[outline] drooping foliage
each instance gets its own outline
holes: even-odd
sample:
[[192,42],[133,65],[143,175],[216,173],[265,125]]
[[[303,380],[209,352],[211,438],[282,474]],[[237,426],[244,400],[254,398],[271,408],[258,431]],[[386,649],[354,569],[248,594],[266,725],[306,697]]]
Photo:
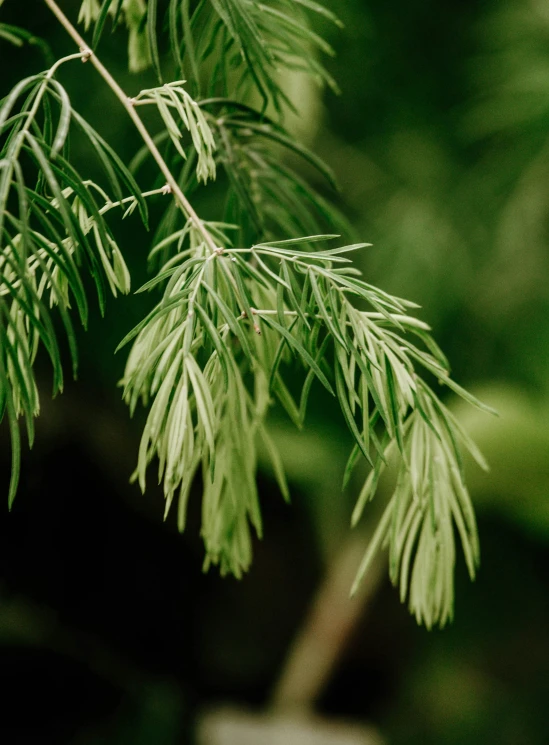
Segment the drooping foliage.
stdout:
[[[295,70],[336,89],[320,60],[331,48],[314,30],[315,17],[338,23],[330,11],[312,1],[190,0],[83,0],[79,19],[91,36],[89,49],[54,0],[44,0],[82,50],[55,63],[48,71],[19,82],[0,105],[0,409],[9,421],[13,446],[13,475],[9,498],[14,499],[19,469],[19,416],[24,415],[31,444],[39,402],[33,367],[39,345],[45,348],[53,365],[54,393],[62,389],[62,365],[52,314],[61,314],[76,369],[72,315],[86,323],[89,308],[82,277],[92,276],[102,310],[106,293],[129,292],[130,277],[107,220],[110,210],[138,211],[147,227],[147,199],[169,199],[151,248],[153,277],[141,289],[158,297],[156,305],[119,346],[131,344],[123,381],[125,399],[133,413],[140,401],[149,408],[134,475],[143,490],[153,461],[166,497],[166,514],[175,501],[180,529],[184,529],[190,489],[198,472],[202,479],[202,531],[207,565],[241,576],[252,562],[252,533],[262,534],[262,520],[256,477],[258,447],[268,451],[283,497],[289,497],[282,461],[269,434],[267,414],[276,401],[298,427],[304,427],[311,386],[320,384],[337,400],[354,442],[344,477],[345,485],[361,459],[370,469],[352,518],[357,523],[388,461],[399,463],[396,485],[358,571],[357,585],[377,549],[388,546],[390,575],[420,623],[443,625],[452,615],[456,532],[472,578],[478,563],[478,541],[474,514],[464,481],[460,452],[465,446],[483,466],[482,456],[428,383],[434,378],[476,406],[482,406],[450,378],[448,364],[426,324],[411,314],[416,305],[368,284],[353,265],[352,256],[368,244],[338,245],[335,240],[348,229],[339,213],[292,168],[293,158],[303,159],[331,184],[331,170],[284,128],[284,114],[294,108],[283,82]],[[59,65],[88,59],[115,92],[143,135],[143,146],[128,169],[97,131],[73,109],[69,95],[55,77]],[[120,26],[127,29],[129,68],[136,73],[153,66],[159,84],[127,99],[95,54],[103,34]],[[200,219],[189,200],[221,171],[226,178],[225,202],[215,221]],[[86,137],[105,174],[105,188],[79,173],[71,162],[69,137]],[[143,192],[136,182],[146,161],[155,161],[168,181]],[[147,132],[139,115],[142,106],[157,110],[158,130]],[[9,28],[3,34],[13,42],[27,41],[26,33]]]

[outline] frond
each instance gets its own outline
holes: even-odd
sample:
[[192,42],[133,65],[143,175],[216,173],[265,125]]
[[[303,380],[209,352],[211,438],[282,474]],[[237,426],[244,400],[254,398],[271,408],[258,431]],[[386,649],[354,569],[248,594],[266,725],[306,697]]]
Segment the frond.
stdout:
[[[162,77],[159,51],[161,30],[167,26],[173,63],[176,67],[176,74],[190,81],[192,94],[227,97],[232,91],[245,98],[253,91],[260,95],[264,109],[271,103],[279,113],[284,107],[294,108],[280,86],[280,74],[301,70],[337,91],[337,86],[317,58],[318,53],[333,55],[333,49],[311,29],[307,13],[321,15],[335,23],[339,23],[336,17],[327,9],[315,2],[282,0],[268,0],[264,4],[253,0],[211,0],[191,5],[190,0],[170,0],[165,20],[158,16],[158,0],[106,0],[100,5],[98,0],[83,0],[79,19],[87,28],[94,22],[94,45],[98,43],[109,15],[114,29],[119,19],[124,18],[129,32],[129,57],[131,70],[138,71],[152,65],[161,81]],[[212,61],[214,68],[205,81],[205,70],[211,67]]]
[[[224,171],[229,185],[225,198],[224,223],[235,227],[234,239],[245,245],[285,235],[312,235],[328,231],[352,237],[353,230],[344,216],[298,173],[292,162],[298,159],[312,168],[332,190],[336,186],[334,177],[328,166],[310,151],[295,141],[283,127],[267,119],[250,107],[233,100],[216,98],[200,101],[200,107],[213,142],[210,148],[200,143],[198,151],[194,145],[186,150],[184,165],[174,142],[170,147],[168,140],[172,139],[168,129],[158,137],[158,144],[163,143],[168,161],[180,170],[179,183],[186,194],[193,194],[198,185],[198,173],[202,158],[207,163],[211,152],[215,157],[215,167]],[[167,209],[155,235],[156,242],[166,248],[161,255],[164,262],[169,254],[164,240],[181,229],[183,215],[173,202]],[[137,169],[150,154],[143,148],[134,158],[132,166]],[[175,130],[173,137],[178,138],[179,133]],[[223,239],[220,245],[229,245]]]
[[[33,418],[39,414],[39,399],[33,368],[38,348],[44,346],[53,366],[53,395],[64,388],[61,356],[53,319],[54,311],[60,314],[68,341],[74,375],[77,363],[76,343],[71,318],[73,304],[82,324],[87,325],[88,303],[84,288],[84,275],[92,275],[102,309],[105,301],[105,278],[112,293],[130,291],[130,278],[118,245],[103,215],[114,204],[101,187],[82,178],[69,160],[68,138],[72,122],[82,123],[72,106],[65,89],[52,77],[57,65],[49,71],[21,81],[0,103],[0,335],[2,340],[0,356],[0,416],[7,415],[12,438],[13,466],[9,497],[10,505],[15,495],[19,471],[19,417],[24,416],[30,445],[34,434]],[[127,169],[105,149],[98,135],[86,124],[84,128],[95,149],[99,151],[109,179],[121,195],[120,182],[135,184]],[[135,188],[135,199],[143,202],[140,192]]]
[[[124,376],[124,395],[132,411],[139,399],[152,402],[139,453],[137,473],[142,490],[149,462],[157,456],[168,509],[179,489],[179,520],[182,528],[192,476],[201,462],[204,482],[203,529],[208,561],[240,574],[249,561],[249,523],[259,532],[260,524],[254,483],[256,442],[264,431],[264,419],[271,397],[276,396],[298,426],[303,426],[310,389],[315,379],[338,398],[343,416],[355,441],[346,475],[347,479],[362,455],[372,468],[352,517],[356,524],[375,489],[391,448],[401,457],[399,482],[357,577],[359,582],[376,549],[389,542],[391,576],[421,622],[444,624],[451,614],[453,598],[454,524],[458,531],[472,577],[478,563],[478,548],[474,516],[462,477],[459,444],[470,447],[475,456],[481,458],[437,396],[417,374],[421,366],[477,406],[483,407],[449,378],[446,360],[430,337],[428,326],[408,313],[412,304],[368,285],[349,264],[349,255],[365,244],[314,251],[313,246],[334,236],[317,236],[259,244],[248,249],[223,247],[213,254],[189,226],[178,251],[146,289],[166,282],[163,299],[122,343],[135,339]],[[284,367],[295,358],[305,370],[300,401],[294,401],[284,382]],[[274,458],[284,494],[286,485],[275,453]],[[358,310],[353,299],[371,306],[369,310]],[[230,542],[212,537],[213,526]],[[216,521],[210,516],[211,502],[217,505]],[[230,478],[241,479],[238,491]]]
[[[454,531],[459,535],[470,577],[474,579],[479,560],[479,546],[475,516],[460,466],[460,446],[470,447],[470,443],[450,413],[422,381],[418,381],[418,393],[421,398],[421,410],[413,411],[406,420],[396,486],[381,518],[359,568],[352,592],[356,590],[375,555],[381,548],[388,548],[390,577],[394,585],[399,586],[402,603],[408,598],[410,609],[419,623],[423,623],[429,628],[436,624],[442,626],[453,617],[454,588],[453,579],[456,554]],[[352,520],[357,521],[367,501],[371,499],[384,464],[379,460],[367,479],[357,502]],[[485,463],[473,445],[472,450],[485,468]],[[390,443],[384,453],[386,461],[394,443]]]
[[[200,7],[190,19],[191,24],[201,24],[203,30],[194,44],[195,56],[194,64],[190,61],[189,68],[196,69],[217,48],[224,52],[219,58],[215,77],[207,89],[198,76],[197,87],[210,96],[229,94],[229,86],[245,99],[253,89],[257,91],[263,100],[263,110],[270,103],[278,113],[285,107],[294,108],[281,88],[279,76],[290,71],[303,71],[337,91],[337,86],[316,58],[317,53],[334,54],[329,45],[311,29],[304,8],[326,14],[335,22],[336,18],[325,9],[313,3],[294,3],[284,0],[262,3],[245,0],[210,0],[211,7],[202,11],[206,17],[199,18]],[[183,40],[185,55],[183,62],[191,55]],[[234,81],[234,69],[239,77]]]
[[218,157],[230,183],[226,204],[225,221],[241,226],[241,238],[244,243],[273,239],[281,235],[311,235],[329,230],[348,235],[353,231],[341,214],[308,184],[289,163],[297,158],[310,165],[332,189],[336,188],[335,179],[332,172],[321,160],[305,147],[296,142],[282,126],[266,119],[252,109],[221,99],[211,99],[202,102],[202,106],[214,111],[212,122],[218,144]]
[[156,106],[164,123],[165,129],[178,154],[186,161],[187,155],[181,143],[182,135],[180,124],[189,132],[197,159],[196,176],[199,182],[206,183],[208,179],[214,180],[216,176],[216,166],[214,158],[216,144],[208,122],[201,109],[183,87],[185,81],[175,81],[157,88],[142,90],[132,101],[133,106],[152,104]]

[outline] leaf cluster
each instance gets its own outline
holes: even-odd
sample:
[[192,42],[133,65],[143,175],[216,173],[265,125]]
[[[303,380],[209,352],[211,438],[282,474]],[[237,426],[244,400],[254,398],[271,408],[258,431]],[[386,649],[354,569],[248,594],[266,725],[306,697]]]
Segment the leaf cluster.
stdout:
[[323,6],[311,0],[267,0],[262,3],[250,0],[171,0],[165,14],[160,14],[158,0],[102,0],[83,0],[79,19],[88,27],[94,21],[93,45],[99,43],[107,18],[111,17],[113,29],[124,18],[130,33],[129,48],[130,69],[137,71],[153,66],[161,83],[163,78],[160,51],[164,38],[168,37],[173,75],[188,79],[192,95],[247,99],[254,90],[261,97],[264,110],[270,103],[279,114],[286,107],[294,108],[281,85],[280,76],[287,72],[302,71],[337,91],[337,85],[317,59],[317,52],[333,55],[333,51],[327,42],[312,30],[308,18],[309,12],[339,24],[334,14]]
[[292,157],[310,165],[332,189],[336,188],[335,177],[326,164],[307,148],[299,143],[279,124],[263,116],[249,107],[222,99],[210,99],[202,102],[202,106],[215,113],[212,124],[219,144],[218,159],[226,174],[230,185],[226,200],[225,221],[240,226],[242,241],[250,244],[256,240],[275,240],[282,235],[314,235],[328,228],[347,235],[353,232],[347,222],[333,206],[305,181],[298,169],[291,164]]
[[73,110],[67,92],[53,76],[60,63],[56,63],[49,71],[20,81],[1,103],[0,118],[0,416],[7,415],[12,439],[12,475],[9,495],[10,505],[15,495],[19,473],[20,445],[18,417],[24,415],[30,445],[34,436],[33,418],[39,414],[39,399],[34,370],[36,356],[41,345],[46,351],[53,369],[53,395],[63,389],[63,376],[60,347],[53,315],[54,308],[59,315],[66,334],[74,374],[77,366],[77,351],[70,310],[73,304],[81,322],[86,325],[88,314],[88,302],[84,288],[86,276],[93,277],[101,310],[104,306],[106,284],[112,293],[129,291],[130,279],[124,260],[111,230],[103,216],[114,204],[101,186],[83,178],[69,160],[69,132],[73,124],[87,137],[103,166],[113,192],[122,198],[123,190],[129,189],[146,214],[144,201],[134,179],[118,157],[94,129]]
[[[355,441],[344,477],[346,483],[361,458],[371,466],[352,518],[356,524],[371,497],[392,448],[400,459],[399,481],[356,578],[360,580],[379,546],[389,544],[392,580],[400,583],[403,600],[409,589],[411,610],[426,624],[443,623],[452,615],[455,523],[472,577],[479,558],[475,519],[461,469],[460,445],[465,445],[482,464],[480,454],[448,410],[416,372],[421,366],[465,397],[478,404],[449,378],[446,360],[429,335],[427,325],[407,313],[413,304],[389,295],[363,281],[348,256],[365,244],[314,250],[315,243],[335,237],[322,235],[236,248],[226,243],[212,253],[190,226],[173,240],[187,241],[142,290],[166,283],[162,300],[122,343],[135,339],[124,378],[124,395],[132,410],[140,397],[151,406],[140,449],[137,475],[144,490],[146,467],[155,456],[159,462],[159,479],[163,481],[167,510],[178,493],[179,526],[183,527],[193,473],[201,466],[203,485],[203,534],[208,562],[239,575],[249,564],[249,523],[260,533],[255,476],[257,441],[266,437],[265,417],[272,400],[276,398],[299,428],[304,424],[310,390],[316,380],[338,399],[344,419]],[[303,371],[300,397],[295,401],[285,379],[294,360]],[[267,446],[284,496],[287,488],[280,458],[270,441]],[[212,226],[221,241],[220,226]]]

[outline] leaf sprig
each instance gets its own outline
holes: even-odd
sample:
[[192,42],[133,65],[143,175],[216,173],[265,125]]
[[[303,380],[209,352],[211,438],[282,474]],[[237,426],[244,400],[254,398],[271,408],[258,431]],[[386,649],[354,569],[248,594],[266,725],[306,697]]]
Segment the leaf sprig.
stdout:
[[165,126],[165,130],[179,155],[183,160],[187,160],[187,155],[181,143],[182,134],[179,125],[169,109],[173,109],[191,136],[193,146],[197,161],[196,174],[198,181],[205,183],[210,179],[215,180],[216,174],[216,166],[214,158],[216,143],[209,125],[201,109],[184,88],[185,80],[173,82],[154,89],[144,89],[131,101],[134,106],[153,104],[157,107]]
[[214,112],[212,126],[219,144],[218,159],[229,179],[230,187],[227,197],[225,220],[240,226],[242,241],[251,243],[255,240],[273,240],[282,235],[313,235],[328,227],[348,235],[353,231],[343,217],[314,189],[288,164],[288,156],[297,156],[302,162],[310,165],[332,189],[336,188],[335,178],[331,170],[310,150],[296,141],[281,125],[265,118],[249,107],[227,99],[205,99],[200,106]]
[[333,55],[333,51],[327,42],[313,31],[308,20],[309,12],[323,17],[340,26],[339,21],[333,13],[320,4],[306,0],[268,0],[263,3],[252,0],[210,0],[193,4],[188,0],[170,0],[164,24],[159,16],[157,0],[103,0],[101,6],[97,0],[83,0],[79,19],[87,28],[94,22],[93,46],[97,45],[103,32],[107,18],[111,17],[113,30],[123,18],[130,33],[128,49],[130,69],[138,72],[152,65],[161,83],[163,79],[159,49],[162,45],[161,30],[167,27],[171,55],[176,75],[188,79],[195,95],[248,98],[254,89],[261,96],[264,110],[270,103],[279,114],[286,108],[295,109],[280,84],[279,76],[285,72],[303,71],[337,91],[337,85],[317,59],[317,52]]
[[30,445],[34,437],[34,418],[39,412],[39,398],[33,367],[40,344],[46,349],[53,368],[53,395],[63,389],[63,375],[59,345],[52,316],[52,308],[57,307],[67,336],[74,374],[77,366],[77,351],[70,310],[73,302],[81,322],[86,325],[88,317],[88,303],[84,288],[83,273],[93,276],[101,310],[105,302],[105,278],[112,293],[130,291],[130,278],[120,250],[97,202],[113,203],[102,188],[81,176],[69,160],[68,134],[73,123],[88,137],[101,162],[114,193],[122,197],[122,187],[128,188],[146,218],[146,205],[134,179],[118,157],[87,122],[73,110],[67,92],[53,76],[60,65],[83,56],[79,53],[58,61],[47,72],[21,80],[0,105],[0,339],[0,415],[7,414],[12,440],[12,471],[8,500],[11,505],[17,489],[20,465],[20,441],[18,417],[24,415]]
[[[403,600],[409,592],[411,610],[429,626],[449,620],[453,602],[454,523],[458,531],[472,577],[478,562],[478,542],[473,511],[463,480],[459,445],[465,445],[483,465],[482,457],[437,396],[417,374],[418,365],[481,407],[448,377],[447,361],[430,337],[427,325],[407,313],[414,304],[389,295],[363,281],[348,256],[366,244],[312,251],[313,244],[335,237],[322,235],[239,248],[223,247],[213,254],[190,229],[188,245],[167,262],[147,289],[166,281],[163,299],[122,343],[135,339],[124,377],[124,395],[133,411],[140,397],[151,406],[140,449],[137,473],[142,490],[149,461],[159,456],[159,479],[163,481],[167,511],[179,490],[179,524],[182,529],[193,473],[202,465],[203,490],[203,532],[207,561],[239,575],[250,563],[248,521],[260,533],[255,477],[257,439],[265,436],[265,416],[275,396],[298,427],[303,426],[311,386],[316,379],[335,397],[355,441],[346,472],[346,481],[362,456],[371,468],[352,517],[355,524],[374,493],[391,448],[397,451],[401,462],[397,486],[356,578],[359,583],[377,548],[388,541],[392,581],[400,583]],[[284,367],[295,357],[304,371],[300,400],[295,402],[285,382]],[[271,442],[268,448],[284,495],[288,492],[279,457]],[[370,306],[367,310],[357,309],[356,302]]]

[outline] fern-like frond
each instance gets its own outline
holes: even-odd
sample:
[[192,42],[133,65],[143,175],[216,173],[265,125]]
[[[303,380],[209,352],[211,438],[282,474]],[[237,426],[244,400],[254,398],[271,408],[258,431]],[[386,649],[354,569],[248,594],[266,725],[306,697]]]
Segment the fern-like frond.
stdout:
[[[13,466],[9,497],[10,505],[15,495],[19,471],[19,441],[18,418],[24,415],[30,445],[33,439],[33,418],[39,413],[39,399],[33,368],[38,349],[41,345],[46,349],[53,368],[53,393],[61,392],[63,385],[61,357],[52,314],[55,308],[60,315],[67,337],[75,374],[77,354],[71,314],[73,304],[82,324],[87,325],[88,303],[84,288],[86,275],[93,277],[101,309],[105,300],[105,278],[112,293],[129,291],[131,279],[113,234],[103,216],[114,203],[102,188],[83,178],[69,160],[68,134],[73,122],[80,123],[102,160],[108,180],[122,196],[121,183],[137,186],[129,172],[88,124],[83,122],[73,110],[67,92],[53,76],[60,62],[82,58],[79,53],[56,63],[49,71],[23,80],[0,102],[0,335],[2,339],[0,350],[0,416],[7,415],[13,443]],[[142,205],[144,201],[138,189],[134,187],[131,199]]]
[[266,119],[252,109],[223,99],[212,99],[201,102],[202,106],[213,112],[212,123],[218,144],[219,160],[231,185],[227,195],[225,221],[241,226],[242,243],[251,243],[284,235],[312,235],[327,230],[334,230],[339,233],[350,234],[351,230],[343,216],[306,182],[290,164],[296,157],[313,168],[332,189],[336,186],[332,172],[321,160],[305,147],[296,142],[280,125]]
[[[225,52],[218,57],[218,69],[209,86],[199,87],[208,95],[229,95],[229,88],[237,90],[245,99],[254,88],[263,100],[264,110],[270,102],[277,112],[284,107],[294,108],[280,86],[280,76],[291,71],[303,71],[336,90],[337,86],[317,59],[317,53],[334,54],[329,45],[311,29],[304,8],[326,14],[335,21],[335,17],[322,7],[312,3],[298,3],[282,0],[262,3],[249,0],[211,0],[210,12],[204,20],[197,17],[201,7],[191,19],[191,23],[203,24],[204,32],[199,35],[195,44],[195,61],[190,66],[196,68],[199,60],[204,61],[217,46]],[[235,85],[233,69],[238,77]],[[183,43],[187,56],[189,51]]]
[[[216,98],[202,100],[199,105],[214,142],[210,147],[200,143],[198,152],[194,145],[186,150],[186,161],[181,165],[181,157],[167,130],[157,138],[174,169],[179,169],[179,183],[186,194],[192,194],[198,186],[198,172],[202,158],[207,164],[210,153],[214,153],[216,166],[224,171],[229,187],[226,192],[224,222],[235,227],[234,239],[246,245],[283,235],[312,235],[326,231],[351,236],[353,231],[345,217],[299,174],[292,162],[298,159],[311,166],[332,190],[336,184],[332,172],[317,156],[294,140],[284,128],[262,116],[251,107],[233,100]],[[181,229],[185,219],[173,202],[168,208],[156,232],[155,241],[168,249],[164,240]],[[144,147],[137,154],[132,163],[133,168],[139,168],[150,154]],[[162,260],[167,261],[168,250],[162,252]],[[178,139],[180,133],[174,129],[174,138]],[[228,245],[223,238],[220,245]],[[175,121],[171,128],[178,127]]]
[[[469,447],[481,466],[486,467],[483,459],[454,418],[423,381],[418,381],[417,391],[421,407],[411,413],[405,422],[397,483],[362,561],[353,588],[355,592],[378,550],[388,547],[390,576],[393,584],[399,586],[402,603],[408,598],[410,609],[419,622],[430,628],[435,624],[442,626],[453,616],[455,547],[454,532],[458,532],[471,580],[475,575],[479,559],[479,547],[475,516],[460,466],[460,446]],[[384,463],[380,458],[370,473],[359,496],[353,517],[354,522],[358,519],[365,505],[373,496]],[[385,461],[395,449],[393,440],[384,451]]]
[[175,81],[157,88],[142,90],[132,101],[133,106],[152,104],[156,106],[164,123],[165,129],[178,154],[186,161],[187,155],[181,143],[182,136],[181,123],[190,134],[197,160],[196,169],[196,176],[199,182],[206,183],[208,179],[214,180],[216,176],[216,167],[214,156],[216,145],[211,129],[201,109],[183,87],[185,81]]
[[283,107],[294,108],[280,85],[280,75],[302,70],[337,91],[337,86],[317,58],[317,54],[334,54],[328,43],[313,31],[308,20],[308,13],[318,14],[335,23],[339,23],[333,13],[315,2],[280,0],[268,0],[263,3],[252,0],[212,0],[192,4],[189,0],[170,0],[165,20],[159,14],[157,0],[102,0],[83,0],[79,19],[87,29],[94,22],[94,47],[99,40],[110,15],[113,27],[124,17],[129,33],[130,70],[139,71],[153,64],[160,81],[162,77],[159,50],[162,30],[167,26],[173,63],[176,67],[176,74],[189,80],[194,95],[227,96],[236,91],[245,98],[253,89],[260,94],[265,109],[270,102],[279,113]]
[[[183,523],[192,476],[202,462],[204,485],[202,530],[208,561],[240,574],[249,560],[248,520],[259,533],[260,525],[254,481],[256,442],[264,431],[263,421],[273,396],[277,398],[298,426],[304,423],[310,389],[315,380],[338,398],[344,419],[355,440],[346,479],[362,455],[372,469],[354,511],[354,523],[373,494],[390,447],[400,454],[401,468],[398,485],[362,567],[367,567],[374,548],[391,537],[391,577],[410,598],[411,610],[428,625],[446,622],[451,611],[454,556],[453,525],[457,527],[472,576],[479,560],[474,517],[461,474],[458,443],[471,446],[447,410],[417,373],[422,366],[464,397],[482,407],[450,379],[446,360],[429,335],[428,326],[408,313],[412,304],[368,285],[349,264],[349,254],[365,244],[313,251],[314,244],[331,236],[317,236],[255,245],[248,249],[226,247],[212,253],[191,229],[185,246],[163,267],[154,283],[167,282],[163,299],[123,343],[135,338],[124,378],[126,399],[133,410],[140,397],[152,404],[141,444],[137,474],[144,490],[146,469],[153,456],[159,459],[159,476],[163,481],[168,509],[179,489],[180,527]],[[294,401],[285,382],[286,366],[294,358],[305,368],[300,401]],[[414,578],[432,573],[435,587]],[[421,537],[416,549],[414,533],[422,524]],[[371,307],[359,311],[356,300]],[[240,474],[239,488],[230,480]],[[211,516],[212,502],[216,505],[216,520]],[[440,562],[438,551],[450,552]]]

